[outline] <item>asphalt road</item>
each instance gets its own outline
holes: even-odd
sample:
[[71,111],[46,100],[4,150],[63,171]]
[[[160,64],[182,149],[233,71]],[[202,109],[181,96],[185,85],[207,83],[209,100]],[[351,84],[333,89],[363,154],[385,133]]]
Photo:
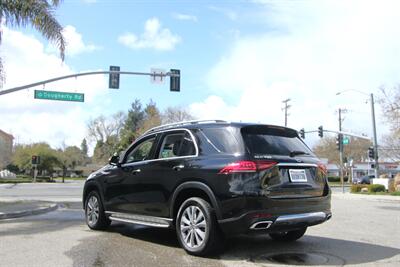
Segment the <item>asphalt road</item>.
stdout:
[[[334,193],[332,203],[333,218],[327,223],[309,228],[306,235],[299,241],[289,244],[272,241],[268,236],[242,236],[228,239],[224,254],[214,258],[201,258],[188,255],[181,249],[173,231],[117,223],[113,223],[107,232],[90,231],[84,223],[83,213],[80,202],[64,202],[64,206],[56,211],[41,215],[10,220],[0,221],[0,266],[277,266],[276,260],[294,264],[303,261],[309,265],[321,265],[338,266],[347,265],[370,266],[400,266],[400,200],[392,198],[377,198],[369,196],[358,196]],[[57,195],[57,199],[67,198],[76,199],[80,198],[65,191],[64,196]],[[30,197],[37,197],[37,193],[31,188]],[[1,186],[0,191],[0,200],[2,199],[5,188]],[[62,186],[74,188],[79,185],[70,184]],[[23,185],[20,190],[28,190]]]

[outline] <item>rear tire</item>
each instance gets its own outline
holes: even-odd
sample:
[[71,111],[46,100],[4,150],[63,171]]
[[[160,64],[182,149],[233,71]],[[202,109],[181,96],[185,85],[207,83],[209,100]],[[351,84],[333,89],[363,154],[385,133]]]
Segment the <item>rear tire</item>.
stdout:
[[95,230],[103,230],[107,228],[111,223],[111,221],[106,215],[104,211],[104,208],[100,197],[97,191],[91,191],[88,195],[85,201],[85,214],[86,222],[89,228]]
[[176,218],[176,232],[180,245],[184,248],[187,253],[198,256],[203,256],[218,253],[222,248],[223,239],[222,234],[219,229],[214,210],[208,202],[201,198],[196,197],[192,197],[183,202],[181,205]]
[[297,240],[302,237],[305,233],[307,229],[307,227],[305,227],[303,228],[298,230],[294,230],[285,232],[275,233],[271,233],[269,234],[272,239],[277,241],[290,242]]

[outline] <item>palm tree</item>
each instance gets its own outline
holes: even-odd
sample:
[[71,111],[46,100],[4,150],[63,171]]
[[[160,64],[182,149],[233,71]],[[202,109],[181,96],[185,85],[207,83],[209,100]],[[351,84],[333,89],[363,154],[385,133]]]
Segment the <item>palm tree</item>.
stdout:
[[[56,44],[59,50],[61,59],[64,60],[65,52],[65,40],[62,34],[63,27],[59,23],[54,16],[54,11],[61,1],[59,0],[0,0],[0,23],[13,27],[25,27],[30,25],[40,32],[46,39]],[[0,58],[0,87],[2,87],[5,78],[1,55]],[[2,40],[2,33],[0,28],[0,45]]]

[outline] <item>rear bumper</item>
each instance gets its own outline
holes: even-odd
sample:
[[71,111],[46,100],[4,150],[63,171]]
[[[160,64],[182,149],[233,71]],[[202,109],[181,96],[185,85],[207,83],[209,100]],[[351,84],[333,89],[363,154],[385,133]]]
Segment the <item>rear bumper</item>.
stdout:
[[[330,210],[330,196],[318,198],[318,205],[309,205],[310,199],[306,200],[292,200],[292,207],[278,206],[268,209],[252,210],[251,212],[247,212],[238,217],[220,220],[218,221],[221,229],[226,235],[234,235],[252,233],[267,233],[280,232],[294,230],[323,223],[331,218],[332,214]],[[315,203],[315,198],[313,202]]]

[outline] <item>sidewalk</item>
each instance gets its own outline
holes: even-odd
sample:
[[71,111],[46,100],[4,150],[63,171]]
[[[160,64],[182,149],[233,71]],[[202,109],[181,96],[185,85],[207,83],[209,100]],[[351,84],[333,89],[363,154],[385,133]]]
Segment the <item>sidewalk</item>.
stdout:
[[389,202],[400,203],[400,198],[399,196],[381,195],[374,195],[362,194],[358,194],[346,192],[347,193],[337,192],[333,192],[332,197],[338,198],[341,199],[360,199],[374,201]]
[[2,201],[0,204],[0,220],[5,219],[16,218],[20,217],[40,214],[55,210],[58,206],[56,203],[40,201]]

